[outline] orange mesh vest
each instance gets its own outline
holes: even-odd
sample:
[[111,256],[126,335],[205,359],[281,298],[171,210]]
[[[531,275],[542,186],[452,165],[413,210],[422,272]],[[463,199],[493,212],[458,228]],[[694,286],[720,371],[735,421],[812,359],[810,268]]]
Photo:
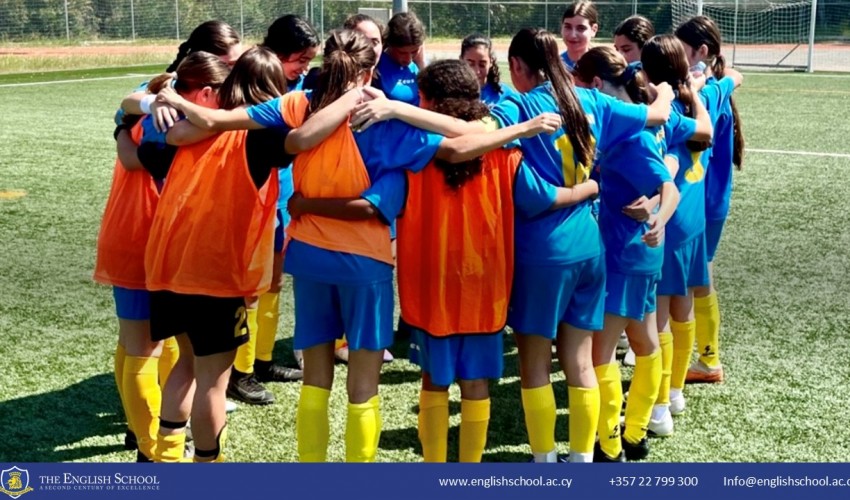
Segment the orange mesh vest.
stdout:
[[[97,254],[93,279],[100,283],[132,289],[145,289],[144,249],[147,243],[159,196],[155,183],[150,174],[144,170],[127,171],[118,159],[116,160],[111,189],[106,205],[97,242]],[[142,136],[141,120],[131,130],[131,137],[136,144],[140,143]]]
[[[153,223],[145,255],[148,290],[167,290],[178,293],[225,297],[253,296],[262,294],[269,288],[272,276],[273,244],[276,204],[279,190],[278,182],[266,182],[258,191],[250,175],[246,157],[247,130],[224,133],[196,144],[179,148],[171,167]],[[275,169],[269,179],[277,179]]]
[[406,209],[398,224],[398,283],[402,316],[406,322],[435,336],[444,336],[460,333],[491,333],[501,330],[505,325],[513,275],[514,251],[514,219],[513,186],[522,155],[517,150],[497,150],[484,155],[481,174],[454,191],[445,183],[443,174],[433,163],[417,174],[408,174],[409,190]]
[[[357,197],[371,186],[371,181],[349,125],[345,122],[317,147],[296,156],[293,165],[294,190],[308,198],[332,198]],[[287,229],[288,237],[324,249],[369,257],[393,265],[389,228],[375,218],[363,221],[346,221],[311,215],[304,215],[291,221]],[[281,99],[281,111],[287,123],[293,127],[300,127],[304,122],[309,102],[303,92],[290,92]]]

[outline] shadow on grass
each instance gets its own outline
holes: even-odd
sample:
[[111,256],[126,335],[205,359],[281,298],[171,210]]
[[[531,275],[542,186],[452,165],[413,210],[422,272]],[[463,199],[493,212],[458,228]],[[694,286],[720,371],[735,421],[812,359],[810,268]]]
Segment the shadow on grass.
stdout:
[[[123,446],[117,443],[113,445],[84,446],[77,444],[89,438],[123,434],[126,424],[120,412],[119,400],[112,374],[102,374],[84,380],[60,390],[18,398],[0,402],[0,462],[59,462],[85,459],[123,450]],[[73,447],[68,449],[57,448]]]
[[[506,342],[504,379],[511,378],[517,379],[507,383],[497,384],[492,382],[490,387],[491,405],[491,418],[489,424],[487,443],[487,450],[496,450],[500,448],[527,445],[528,439],[521,402],[521,389],[517,354],[512,341]],[[416,426],[382,431],[380,447],[384,449],[408,450],[421,456],[421,449]],[[507,451],[487,451],[481,459],[486,462],[526,462],[531,458],[530,454]],[[448,440],[448,461],[458,461],[459,427],[455,425],[449,429]],[[555,438],[557,442],[568,442],[569,415],[562,414],[557,416]],[[568,405],[566,384],[562,382],[552,384],[558,408],[563,408]],[[458,415],[461,410],[461,403],[453,399],[449,403],[449,415]],[[560,365],[553,359],[552,374],[560,372]],[[409,410],[411,414],[418,414],[419,410],[418,405],[414,403]],[[387,374],[385,372],[382,376],[382,384]]]

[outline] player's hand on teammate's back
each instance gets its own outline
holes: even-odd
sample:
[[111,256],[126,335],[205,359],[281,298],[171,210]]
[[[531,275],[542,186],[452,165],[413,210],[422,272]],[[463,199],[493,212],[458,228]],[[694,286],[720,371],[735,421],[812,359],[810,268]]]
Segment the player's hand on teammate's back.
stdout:
[[154,118],[154,124],[157,131],[164,132],[171,128],[179,119],[178,105],[178,101],[184,99],[169,85],[161,89],[157,94],[156,100],[151,105],[151,114]]
[[660,98],[670,102],[671,102],[675,99],[675,95],[671,86],[666,82],[662,82],[656,85],[651,83],[650,82],[647,86],[649,92],[651,103]]
[[642,196],[635,200],[630,204],[622,209],[623,213],[629,217],[639,222],[647,221],[652,213],[654,207],[650,199],[645,196]]
[[[395,117],[395,111],[398,101],[393,101],[384,97],[377,97],[356,106],[350,120],[351,127],[355,130],[363,131],[367,129],[373,124],[391,119]],[[368,93],[364,87],[364,96]]]
[[642,240],[650,247],[656,248],[663,242],[665,230],[665,224],[654,213],[650,218],[649,222],[650,230],[642,236]]
[[179,113],[177,109],[168,104],[157,102],[156,101],[151,104],[151,114],[154,119],[154,126],[158,132],[167,132],[179,119]]
[[562,122],[562,118],[560,114],[554,113],[543,113],[525,122],[529,128],[527,133],[521,136],[527,138],[533,137],[542,133],[551,134],[561,128]]
[[301,202],[303,199],[303,195],[298,192],[294,192],[288,201],[287,206],[287,210],[290,215],[292,219],[298,219],[302,215],[301,208],[302,207]]

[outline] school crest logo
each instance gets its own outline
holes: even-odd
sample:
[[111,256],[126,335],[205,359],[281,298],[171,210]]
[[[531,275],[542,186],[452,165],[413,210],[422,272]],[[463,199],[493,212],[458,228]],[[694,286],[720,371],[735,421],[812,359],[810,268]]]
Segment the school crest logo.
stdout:
[[33,490],[29,485],[29,475],[27,470],[18,468],[16,465],[11,468],[3,470],[0,474],[0,492],[4,493],[14,499],[16,499],[22,495]]

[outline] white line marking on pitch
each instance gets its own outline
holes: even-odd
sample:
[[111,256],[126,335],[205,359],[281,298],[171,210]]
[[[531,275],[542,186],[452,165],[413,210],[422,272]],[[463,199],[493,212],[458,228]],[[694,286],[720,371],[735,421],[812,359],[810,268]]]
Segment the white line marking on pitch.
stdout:
[[772,154],[799,155],[804,156],[827,157],[836,158],[845,158],[850,159],[850,154],[838,153],[825,153],[819,152],[797,151],[771,150],[772,149],[756,149],[746,148],[745,151],[750,152]]
[[99,81],[113,80],[146,77],[150,75],[144,75],[132,74],[130,75],[107,77],[102,77],[67,80],[62,80],[38,82],[17,83],[5,84],[0,84],[0,88],[24,87],[56,84],[79,83]]

